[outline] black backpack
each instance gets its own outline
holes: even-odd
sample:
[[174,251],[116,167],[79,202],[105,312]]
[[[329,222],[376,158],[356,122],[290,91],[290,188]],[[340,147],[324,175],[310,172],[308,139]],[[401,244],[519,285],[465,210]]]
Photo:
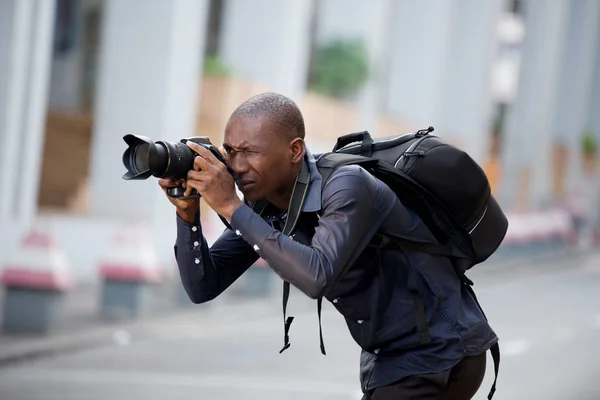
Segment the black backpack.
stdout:
[[[472,286],[473,282],[464,275],[466,271],[489,258],[499,247],[508,229],[508,220],[492,194],[490,184],[483,170],[467,153],[431,134],[433,126],[417,132],[374,140],[367,131],[348,134],[338,138],[332,152],[314,155],[324,184],[335,170],[343,165],[359,165],[388,185],[405,205],[417,213],[437,239],[437,243],[414,242],[376,235],[372,244],[376,246],[399,245],[406,249],[444,255],[451,258],[456,272],[481,310]],[[409,289],[413,296],[420,340],[426,343],[430,338],[423,305],[415,285],[409,278]],[[299,217],[303,196],[299,195],[292,198],[284,234],[291,234]],[[289,347],[289,332],[293,317],[285,317],[290,290],[290,283],[283,281],[284,344],[280,353]],[[490,350],[494,360],[495,378],[488,399],[492,398],[495,391],[500,359],[499,345],[495,344]],[[322,298],[317,300],[321,352],[325,354],[321,325]],[[297,181],[298,193],[303,193],[308,185],[308,180],[303,174],[304,168]]]
[[[367,131],[352,133],[339,137],[332,152],[316,155],[318,168],[325,182],[338,167],[345,165],[359,165],[388,185],[406,206],[416,212],[436,237],[438,243],[411,242],[377,235],[374,240],[378,246],[388,245],[390,241],[408,249],[452,257],[454,269],[481,310],[472,286],[473,282],[464,275],[466,271],[489,258],[500,247],[508,228],[508,219],[492,195],[488,179],[484,171],[466,152],[431,134],[433,126],[417,132],[374,140]],[[415,308],[421,340],[426,342],[430,339],[422,304],[415,288],[410,288],[415,301]],[[488,399],[492,398],[495,391],[500,359],[499,345],[495,344],[490,350],[494,360],[495,378]]]
[[[466,260],[457,264],[457,272],[462,274],[473,266],[486,260],[497,250],[504,238],[508,228],[508,220],[492,194],[488,179],[483,170],[467,153],[431,134],[433,127],[413,133],[373,140],[367,131],[340,136],[332,152],[316,155],[318,168],[325,183],[333,171],[340,166],[355,164],[360,165],[388,185],[406,206],[415,211],[425,222],[439,241],[446,245],[432,244],[418,247],[422,250],[460,258]],[[406,246],[416,248],[417,244],[407,242]]]

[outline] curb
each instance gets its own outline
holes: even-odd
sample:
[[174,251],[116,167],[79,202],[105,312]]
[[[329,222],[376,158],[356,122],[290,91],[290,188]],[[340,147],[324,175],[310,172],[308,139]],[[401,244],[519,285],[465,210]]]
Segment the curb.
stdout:
[[167,315],[163,314],[132,321],[122,322],[108,322],[100,326],[94,326],[80,330],[74,333],[63,333],[52,336],[33,337],[13,336],[8,335],[0,336],[0,369],[14,366],[19,364],[49,357],[108,346],[118,345],[122,341],[127,342],[129,337],[134,337],[136,342],[163,337],[162,332],[178,322],[192,320],[200,320],[207,317],[211,317],[211,323],[217,325],[230,321],[240,321],[257,318],[257,314],[271,313],[273,310],[280,311],[275,299],[271,298],[252,300],[237,303],[212,305],[208,308],[178,310]]

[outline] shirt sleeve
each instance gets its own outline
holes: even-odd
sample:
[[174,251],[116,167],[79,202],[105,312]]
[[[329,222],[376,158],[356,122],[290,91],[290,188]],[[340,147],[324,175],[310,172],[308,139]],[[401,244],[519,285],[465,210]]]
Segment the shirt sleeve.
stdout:
[[297,242],[274,229],[248,207],[244,205],[233,213],[231,224],[233,228],[241,232],[242,236],[279,276],[312,298],[322,297],[343,270],[355,260],[370,242],[381,226],[382,222],[394,203],[377,197],[379,182],[364,169],[353,166],[344,168],[343,172],[335,172],[324,187],[322,195],[322,213],[309,247]]
[[240,236],[230,229],[226,229],[210,248],[202,233],[199,217],[198,216],[192,225],[177,216],[177,238],[174,248],[175,256],[183,286],[190,299],[193,303],[201,303],[212,300],[218,296],[243,274],[248,268],[258,260],[259,256]]

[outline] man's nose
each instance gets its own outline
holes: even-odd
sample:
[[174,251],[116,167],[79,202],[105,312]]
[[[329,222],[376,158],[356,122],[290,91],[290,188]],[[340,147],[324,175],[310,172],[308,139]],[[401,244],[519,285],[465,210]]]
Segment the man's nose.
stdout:
[[248,163],[244,160],[242,159],[245,157],[241,157],[237,154],[235,154],[229,157],[229,164],[234,171],[235,171],[237,175],[242,176],[244,173],[248,172],[249,168]]

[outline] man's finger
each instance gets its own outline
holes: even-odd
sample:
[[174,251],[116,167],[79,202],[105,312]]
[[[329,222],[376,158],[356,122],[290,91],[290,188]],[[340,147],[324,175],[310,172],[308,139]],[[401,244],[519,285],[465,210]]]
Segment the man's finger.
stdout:
[[162,178],[158,180],[159,186],[163,188],[164,189],[171,187],[176,187],[181,185],[181,184],[185,181],[181,179],[175,180]]
[[191,195],[193,189],[194,189],[200,193],[201,193],[203,187],[204,187],[202,182],[193,180],[195,181],[188,181],[187,183],[187,187],[184,193],[184,196],[187,197]]
[[219,163],[219,161],[210,150],[209,150],[204,147],[192,142],[188,141],[187,143],[189,147],[205,159],[208,163],[215,164]]
[[212,164],[211,164],[201,155],[195,157],[194,162],[194,170],[198,171],[203,170],[207,170],[210,168],[212,168]]
[[192,181],[187,181],[186,184],[184,193],[184,197],[186,197],[190,196],[193,189],[195,189],[194,184]]
[[205,173],[200,171],[193,170],[189,170],[187,175],[188,183],[191,179],[191,181],[198,181],[202,182],[206,181],[207,178]]

